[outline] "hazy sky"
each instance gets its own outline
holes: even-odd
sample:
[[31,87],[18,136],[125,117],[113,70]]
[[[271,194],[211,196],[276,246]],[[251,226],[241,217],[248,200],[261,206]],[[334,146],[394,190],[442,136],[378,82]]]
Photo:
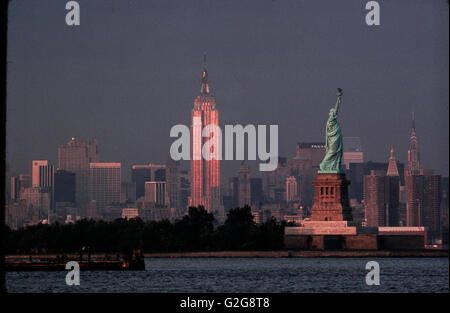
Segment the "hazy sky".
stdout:
[[[10,175],[29,171],[32,159],[48,159],[57,165],[57,147],[74,137],[81,139],[98,138],[101,161],[122,161],[126,179],[131,164],[165,161],[173,139],[169,137],[169,129],[176,124],[189,124],[194,98],[199,94],[203,52],[207,50],[210,87],[217,100],[221,124],[279,124],[279,155],[294,156],[297,141],[323,141],[328,110],[335,103],[336,86],[345,89],[339,118],[343,136],[360,136],[366,160],[387,162],[390,144],[394,144],[399,161],[406,162],[412,109],[415,113],[423,167],[436,169],[438,173],[448,176],[449,144],[449,81],[448,2],[444,0],[381,1],[381,26],[365,25],[365,1],[235,0],[180,0],[78,1],[81,9],[81,25],[69,27],[65,23],[65,1],[15,1],[9,5],[7,88],[7,164]],[[223,176],[234,176],[236,162],[222,162]]]

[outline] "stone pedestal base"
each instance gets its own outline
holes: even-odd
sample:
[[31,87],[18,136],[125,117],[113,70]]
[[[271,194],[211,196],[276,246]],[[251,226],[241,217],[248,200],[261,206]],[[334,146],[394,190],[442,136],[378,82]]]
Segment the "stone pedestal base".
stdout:
[[317,179],[313,181],[315,187],[314,196],[314,204],[311,210],[311,214],[310,221],[352,221],[352,212],[349,204],[348,193],[348,185],[351,183],[345,179],[345,174],[341,173],[318,173]]

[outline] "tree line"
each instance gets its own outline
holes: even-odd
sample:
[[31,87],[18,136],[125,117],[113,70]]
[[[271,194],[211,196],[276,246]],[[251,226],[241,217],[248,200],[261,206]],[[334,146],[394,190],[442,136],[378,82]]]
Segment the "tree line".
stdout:
[[231,250],[278,250],[283,248],[283,239],[285,222],[278,222],[274,217],[261,224],[256,224],[249,206],[242,208],[231,209],[224,224],[218,227],[213,214],[208,212],[201,207],[190,207],[187,213],[183,218],[172,223],[168,220],[144,222],[140,218],[126,219],[117,219],[111,222],[83,219],[71,224],[39,224],[15,230],[5,227],[3,239],[6,254],[41,252],[54,253],[72,253],[79,252],[83,247],[91,252],[118,253],[127,253],[132,250],[139,249],[144,252],[218,251]]

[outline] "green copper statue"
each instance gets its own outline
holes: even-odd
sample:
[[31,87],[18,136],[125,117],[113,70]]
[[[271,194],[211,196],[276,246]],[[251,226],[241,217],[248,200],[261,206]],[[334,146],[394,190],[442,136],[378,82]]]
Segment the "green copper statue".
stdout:
[[337,120],[339,106],[343,93],[341,88],[338,88],[337,97],[337,101],[335,107],[330,109],[329,116],[326,127],[326,153],[324,158],[320,165],[319,173],[341,173],[340,169],[343,150],[342,135],[340,126]]

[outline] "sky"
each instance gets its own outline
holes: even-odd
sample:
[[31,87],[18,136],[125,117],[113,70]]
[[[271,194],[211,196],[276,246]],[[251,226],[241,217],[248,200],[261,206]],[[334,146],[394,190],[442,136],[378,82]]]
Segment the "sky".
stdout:
[[[344,137],[360,137],[366,161],[388,162],[390,145],[395,147],[397,159],[406,163],[412,110],[416,118],[416,131],[419,140],[422,166],[445,176],[449,174],[449,63],[448,2],[444,0],[412,0],[380,1],[380,26],[368,26],[365,22],[367,1],[355,0],[332,1],[270,0],[157,0],[80,0],[80,26],[66,26],[66,1],[34,1],[14,0],[9,4],[7,50],[7,114],[6,137],[7,176],[30,172],[32,160],[47,159],[57,166],[57,148],[74,137],[81,140],[98,139],[101,160],[122,162],[124,180],[129,179],[130,165],[166,161],[173,138],[169,137],[170,128],[177,124],[189,125],[194,98],[199,94],[203,56],[206,50],[210,87],[216,99],[221,124],[252,124],[279,125],[279,156],[294,157],[297,142],[324,141],[328,110],[336,103],[336,87],[343,88],[344,94],[339,113],[339,120]],[[223,177],[235,176],[238,166],[237,161],[222,161]]]

